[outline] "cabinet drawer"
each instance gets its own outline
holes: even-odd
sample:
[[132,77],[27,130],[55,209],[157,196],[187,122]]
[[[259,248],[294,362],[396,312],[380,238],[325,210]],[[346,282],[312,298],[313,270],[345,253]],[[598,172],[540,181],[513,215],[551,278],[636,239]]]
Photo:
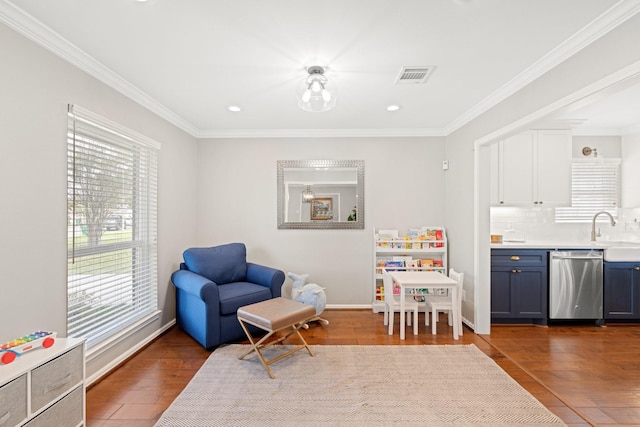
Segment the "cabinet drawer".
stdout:
[[543,267],[547,265],[548,252],[544,250],[525,250],[495,249],[491,249],[491,266],[519,267]]
[[12,427],[18,424],[27,418],[27,375],[24,374],[1,387],[0,388],[0,427]]
[[79,346],[41,366],[32,371],[31,388],[31,412],[37,412],[49,403],[75,386],[83,380],[83,370],[84,358],[82,346]]
[[80,425],[83,421],[83,387],[79,386],[66,396],[26,424],[25,427],[41,427],[64,426],[72,427]]

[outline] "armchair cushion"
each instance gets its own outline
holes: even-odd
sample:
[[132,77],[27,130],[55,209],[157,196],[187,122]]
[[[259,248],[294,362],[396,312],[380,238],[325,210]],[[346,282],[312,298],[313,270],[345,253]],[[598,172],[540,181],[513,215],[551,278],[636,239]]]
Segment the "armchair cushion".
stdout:
[[236,314],[238,308],[251,304],[272,298],[272,293],[270,288],[263,286],[247,282],[236,282],[223,285],[218,287],[220,302],[220,314],[225,315]]
[[205,277],[218,285],[235,282],[242,282],[246,281],[247,272],[246,255],[246,248],[244,244],[240,243],[231,243],[214,247],[204,248],[191,248],[186,250],[183,254],[184,260],[188,270]]

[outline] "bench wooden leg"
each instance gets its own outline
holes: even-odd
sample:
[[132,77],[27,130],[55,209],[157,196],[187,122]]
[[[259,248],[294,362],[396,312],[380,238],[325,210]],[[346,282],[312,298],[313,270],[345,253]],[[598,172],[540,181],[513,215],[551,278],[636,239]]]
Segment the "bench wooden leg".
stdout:
[[[243,359],[247,356],[255,351],[271,378],[274,379],[275,377],[269,365],[278,361],[302,349],[306,348],[309,353],[312,357],[315,356],[312,350],[298,330],[303,326],[304,323],[291,325],[277,330],[267,330],[257,325],[253,325],[269,332],[266,335],[256,342],[244,323],[253,324],[239,317],[238,319],[250,342],[252,348],[247,352],[238,358]],[[294,333],[299,337],[303,344],[300,345],[290,350],[271,359],[266,359],[260,350],[273,345],[282,342]],[[286,336],[267,342],[267,341],[272,335],[281,330],[287,329],[288,328],[292,329]]]

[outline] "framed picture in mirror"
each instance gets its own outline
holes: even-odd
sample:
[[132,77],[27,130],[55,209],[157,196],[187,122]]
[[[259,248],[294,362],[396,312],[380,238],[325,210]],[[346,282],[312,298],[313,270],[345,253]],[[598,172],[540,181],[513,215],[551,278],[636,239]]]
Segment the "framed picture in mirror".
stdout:
[[311,220],[333,220],[333,198],[316,198],[311,201],[310,205],[311,213]]

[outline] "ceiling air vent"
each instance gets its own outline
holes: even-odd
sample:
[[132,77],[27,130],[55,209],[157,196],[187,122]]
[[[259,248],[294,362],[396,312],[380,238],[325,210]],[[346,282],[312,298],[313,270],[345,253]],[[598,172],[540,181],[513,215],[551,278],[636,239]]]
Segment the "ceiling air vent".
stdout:
[[396,80],[395,84],[421,83],[425,83],[430,74],[432,73],[436,66],[423,66],[421,67],[402,67],[401,71]]

